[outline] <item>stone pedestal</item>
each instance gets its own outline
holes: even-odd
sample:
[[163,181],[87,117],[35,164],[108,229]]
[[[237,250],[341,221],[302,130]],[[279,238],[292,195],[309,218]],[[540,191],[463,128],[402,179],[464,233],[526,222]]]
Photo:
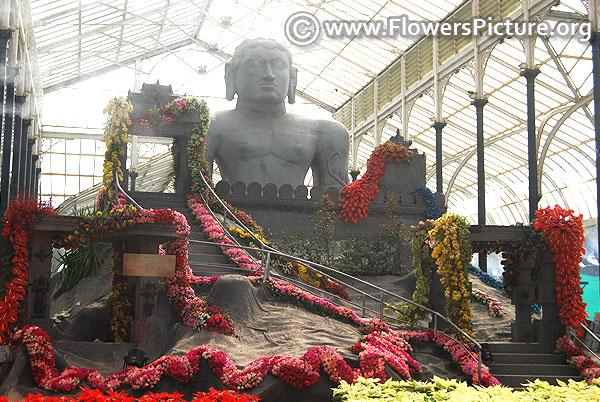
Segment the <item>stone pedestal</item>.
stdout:
[[533,253],[528,259],[522,262],[519,266],[519,279],[512,296],[512,302],[515,307],[515,320],[511,325],[511,339],[515,342],[531,342],[535,340],[535,334],[531,319],[531,307],[535,300],[535,289],[532,282],[532,272],[535,267],[536,256]]

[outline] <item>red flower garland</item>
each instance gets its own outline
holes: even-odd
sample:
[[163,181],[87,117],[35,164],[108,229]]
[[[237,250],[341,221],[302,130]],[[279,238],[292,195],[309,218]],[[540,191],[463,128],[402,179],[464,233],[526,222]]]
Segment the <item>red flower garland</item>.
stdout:
[[199,372],[201,359],[207,360],[209,366],[224,385],[235,390],[242,390],[256,387],[270,374],[278,377],[285,383],[298,388],[313,386],[319,379],[321,369],[334,382],[355,382],[359,376],[386,379],[385,368],[386,363],[407,380],[411,380],[411,373],[422,373],[418,363],[412,359],[408,353],[412,349],[403,332],[373,332],[363,337],[361,341],[352,347],[359,356],[359,368],[354,369],[349,366],[341,355],[329,346],[318,346],[309,350],[300,358],[276,356],[259,358],[240,370],[227,354],[214,346],[204,345],[196,347],[183,356],[164,356],[142,368],[130,367],[104,377],[96,370],[73,367],[67,368],[59,375],[56,369],[53,349],[48,336],[41,328],[32,325],[28,325],[14,334],[13,342],[21,342],[26,346],[35,382],[41,388],[56,392],[72,392],[84,379],[93,387],[105,392],[114,390],[126,384],[130,385],[134,390],[152,388],[166,375],[182,383],[190,382]]
[[342,209],[339,216],[342,219],[356,223],[361,219],[367,217],[369,213],[369,207],[379,192],[378,184],[385,172],[385,166],[387,162],[392,161],[398,163],[402,160],[409,162],[414,152],[401,145],[395,144],[391,142],[387,142],[376,147],[367,162],[367,170],[361,178],[353,182],[349,183],[343,188],[339,205]]
[[559,315],[565,324],[582,333],[581,325],[585,325],[585,320],[589,317],[585,310],[586,304],[582,299],[583,290],[580,285],[579,263],[583,260],[581,254],[586,252],[583,247],[584,235],[582,220],[582,215],[575,216],[572,210],[566,210],[557,205],[553,208],[547,207],[536,211],[537,218],[534,224],[535,230],[540,232],[544,235],[553,255],[552,259],[555,264],[556,286],[556,293],[557,303],[560,307]]
[[[12,279],[6,281],[6,286],[3,297],[0,301],[0,344],[6,343],[7,338],[13,331],[15,326],[22,317],[19,317],[19,310],[21,302],[24,298],[29,278],[29,241],[39,214],[57,214],[50,204],[39,201],[33,197],[29,197],[21,193],[11,201],[3,218],[4,226],[2,234],[11,245],[13,253],[11,262],[13,267],[1,267],[3,274],[10,277],[12,273]],[[10,269],[10,273],[4,271]]]

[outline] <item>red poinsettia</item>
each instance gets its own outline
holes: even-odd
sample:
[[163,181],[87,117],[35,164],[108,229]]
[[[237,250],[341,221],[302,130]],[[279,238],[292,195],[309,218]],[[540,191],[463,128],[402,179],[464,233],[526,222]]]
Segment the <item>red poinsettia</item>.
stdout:
[[11,201],[3,218],[4,226],[2,236],[6,237],[6,242],[1,250],[8,255],[12,254],[9,264],[0,266],[0,274],[6,281],[3,297],[0,298],[0,343],[5,343],[8,337],[12,332],[16,323],[20,321],[19,312],[20,305],[25,296],[29,275],[29,242],[39,214],[53,214],[57,212],[48,204],[40,201],[33,197],[29,197],[21,193]]
[[552,253],[555,266],[557,303],[560,308],[559,315],[565,324],[577,330],[581,325],[585,325],[585,320],[589,317],[585,310],[586,304],[582,299],[583,290],[580,285],[579,264],[582,260],[582,253],[586,253],[583,247],[584,235],[582,215],[575,216],[572,210],[566,210],[557,205],[553,208],[547,207],[536,211],[537,218],[533,227],[544,235]]
[[408,163],[414,152],[401,145],[395,144],[391,142],[387,142],[375,148],[367,163],[367,170],[361,178],[348,184],[343,188],[339,205],[342,209],[339,215],[340,218],[357,224],[359,220],[368,216],[370,205],[380,191],[378,185],[385,172],[385,166],[387,162],[393,161],[399,163],[402,159]]

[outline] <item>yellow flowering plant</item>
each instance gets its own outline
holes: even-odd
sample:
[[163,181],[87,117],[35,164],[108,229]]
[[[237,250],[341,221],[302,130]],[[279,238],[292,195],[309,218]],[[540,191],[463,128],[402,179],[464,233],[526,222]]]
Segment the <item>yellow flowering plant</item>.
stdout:
[[446,311],[448,318],[467,334],[472,335],[472,317],[470,303],[470,292],[468,288],[468,265],[472,256],[470,240],[469,224],[464,218],[454,214],[447,213],[435,221],[435,227],[428,232],[433,246],[432,257],[435,259],[440,280],[445,289],[446,305]]

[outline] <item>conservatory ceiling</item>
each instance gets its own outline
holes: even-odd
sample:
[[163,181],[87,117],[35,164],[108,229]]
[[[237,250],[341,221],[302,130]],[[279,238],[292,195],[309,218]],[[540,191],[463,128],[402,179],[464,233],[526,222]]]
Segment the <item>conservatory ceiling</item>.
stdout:
[[[136,61],[171,54],[189,65],[190,73],[201,75],[220,68],[244,38],[273,37],[289,45],[299,72],[298,93],[302,98],[329,111],[355,135],[357,147],[355,168],[364,172],[367,160],[377,141],[385,141],[399,129],[413,142],[413,147],[427,154],[428,167],[427,186],[435,190],[435,134],[431,126],[435,113],[431,60],[431,38],[329,38],[322,36],[313,46],[301,47],[290,45],[283,34],[285,20],[296,11],[308,11],[321,20],[374,20],[406,15],[412,20],[440,20],[459,17],[472,9],[470,1],[449,0],[421,1],[285,0],[29,0],[41,86],[45,94],[119,68],[135,68]],[[559,204],[571,208],[589,218],[596,217],[595,172],[595,145],[591,110],[592,70],[590,45],[569,36],[551,36],[535,41],[535,64],[542,70],[536,81],[536,107],[541,177],[541,206]],[[522,42],[514,37],[493,42],[485,56],[486,64],[483,91],[489,102],[485,109],[487,221],[491,224],[510,224],[527,221],[527,149],[525,80],[520,74],[525,55]],[[439,57],[446,74],[439,79],[443,92],[442,120],[447,123],[443,133],[443,187],[450,210],[470,216],[475,222],[477,187],[475,147],[475,111],[468,91],[475,91],[473,53],[467,51],[469,43],[441,45]],[[583,1],[568,0],[555,7],[554,2],[534,1],[529,3],[553,5],[535,11],[546,20],[585,21],[588,13]],[[480,12],[500,18],[522,11],[520,1],[480,0]],[[200,66],[187,61],[179,52],[182,48],[205,53],[204,65]],[[394,69],[404,54],[406,59],[405,93]],[[373,128],[375,117],[381,133],[376,135]]]

